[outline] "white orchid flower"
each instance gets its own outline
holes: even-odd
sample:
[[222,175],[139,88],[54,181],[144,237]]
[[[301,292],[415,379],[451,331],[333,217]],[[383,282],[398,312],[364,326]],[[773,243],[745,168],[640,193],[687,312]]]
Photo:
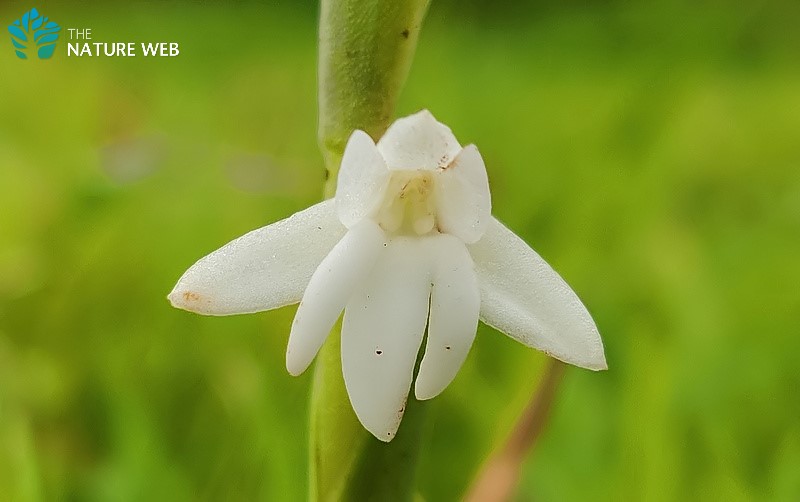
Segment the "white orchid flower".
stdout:
[[362,425],[380,440],[391,441],[399,426],[427,325],[427,342],[415,383],[416,399],[430,399],[443,391],[454,378],[465,359],[474,340],[479,319],[525,345],[536,348],[562,361],[594,370],[606,369],[603,345],[593,319],[575,293],[553,269],[520,238],[491,216],[491,199],[484,161],[474,144],[462,148],[450,130],[425,110],[394,122],[377,144],[363,131],[355,130],[344,151],[335,197],[238,238],[198,261],[182,276],[168,298],[175,307],[207,315],[227,315],[262,311],[300,302],[290,332],[286,358],[288,372],[297,376],[309,366],[342,312],[341,351],[343,376],[353,408]]

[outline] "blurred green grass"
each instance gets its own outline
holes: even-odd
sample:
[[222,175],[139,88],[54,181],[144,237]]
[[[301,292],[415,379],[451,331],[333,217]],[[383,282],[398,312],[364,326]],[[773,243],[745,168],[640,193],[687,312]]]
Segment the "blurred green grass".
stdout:
[[[549,428],[526,465],[519,500],[797,500],[800,496],[800,294],[800,66],[800,9],[795,2],[761,2],[733,8],[724,2],[674,3],[508,4],[505,12],[484,3],[433,2],[398,116],[428,107],[466,143],[476,142],[487,161],[497,216],[522,235],[569,281],[592,311],[605,340],[610,370],[601,374],[569,370]],[[239,3],[220,5],[187,2],[170,5],[143,3],[128,6],[51,4],[45,13],[65,27],[92,27],[96,41],[179,41],[182,55],[175,59],[71,58],[21,62],[0,42],[0,189],[0,500],[301,500],[306,496],[305,431],[309,375],[291,379],[284,371],[283,354],[294,307],[249,316],[205,318],[170,309],[163,296],[192,261],[246,231],[278,219],[319,200],[323,171],[316,144],[315,13],[309,5]],[[482,326],[475,347],[456,382],[435,402],[419,480],[426,501],[456,500],[492,446],[503,439],[543,368],[544,357]],[[8,23],[28,7],[3,4],[0,19]]]

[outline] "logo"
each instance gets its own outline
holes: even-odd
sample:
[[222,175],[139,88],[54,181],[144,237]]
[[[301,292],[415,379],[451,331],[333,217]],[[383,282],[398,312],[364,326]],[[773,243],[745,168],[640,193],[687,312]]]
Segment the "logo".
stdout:
[[58,24],[39,14],[38,10],[34,8],[8,26],[8,30],[11,34],[11,40],[17,56],[21,59],[29,59],[29,55],[35,52],[39,59],[49,59],[53,55],[58,37],[58,32],[62,30]]

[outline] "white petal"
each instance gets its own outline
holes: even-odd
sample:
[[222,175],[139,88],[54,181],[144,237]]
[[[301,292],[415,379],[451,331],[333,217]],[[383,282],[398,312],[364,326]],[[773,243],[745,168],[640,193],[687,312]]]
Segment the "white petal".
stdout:
[[385,234],[372,220],[364,220],[349,230],[317,267],[309,282],[294,318],[287,348],[286,361],[287,370],[293,375],[298,375],[306,369],[314,358],[355,289],[361,285],[372,269],[385,244]]
[[478,283],[472,259],[463,242],[452,236],[442,235],[435,238],[434,252],[436,261],[433,272],[428,335],[425,352],[415,384],[415,394],[418,400],[429,399],[437,395],[446,388],[456,375],[467,356],[476,334],[480,307],[480,297]]
[[356,130],[350,137],[344,152],[337,181],[336,202],[337,213],[342,224],[349,228],[371,213],[381,201],[385,185],[388,180],[389,172],[383,159],[375,144],[368,134],[360,130]]
[[225,315],[263,311],[298,302],[315,268],[346,231],[336,217],[333,200],[328,200],[296,213],[288,218],[250,232],[234,240],[198,261],[184,273],[168,297],[174,307],[209,315]]
[[468,145],[443,169],[437,172],[436,180],[434,185],[436,192],[437,215],[440,229],[447,233],[455,235],[468,243],[473,243],[479,240],[485,231],[491,217],[491,198],[486,170],[483,160],[475,145]]
[[545,261],[520,238],[492,217],[485,235],[478,243],[468,246],[476,265],[481,294],[481,319],[487,324],[494,327],[526,345],[537,348],[564,362],[594,370],[607,369],[603,345],[596,326],[589,313],[575,293],[566,283]]
[[419,169],[430,170],[447,165],[458,153],[462,149],[449,128],[438,122],[428,110],[422,110],[416,114],[396,120],[388,129],[377,145],[389,169]]
[[394,437],[403,415],[418,351],[422,340],[427,319],[431,281],[429,251],[426,239],[399,237],[391,241],[376,264],[363,289],[355,294],[346,307],[342,327],[342,359],[344,379],[354,411],[365,428],[382,441],[389,441]]

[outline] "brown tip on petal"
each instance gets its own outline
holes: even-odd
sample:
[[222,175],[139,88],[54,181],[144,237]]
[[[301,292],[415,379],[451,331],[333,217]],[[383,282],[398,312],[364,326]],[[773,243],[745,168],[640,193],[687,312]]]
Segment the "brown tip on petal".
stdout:
[[195,311],[202,305],[208,304],[210,300],[199,293],[188,290],[183,291],[173,290],[167,297],[173,307],[190,311]]

